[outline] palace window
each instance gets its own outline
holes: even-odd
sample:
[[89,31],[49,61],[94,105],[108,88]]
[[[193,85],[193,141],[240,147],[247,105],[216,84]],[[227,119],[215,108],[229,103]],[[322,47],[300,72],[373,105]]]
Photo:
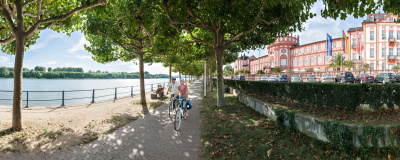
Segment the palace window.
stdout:
[[374,40],[374,31],[370,31],[370,40]]
[[400,48],[397,48],[397,56],[400,56]]
[[370,63],[370,70],[374,70],[374,63]]
[[302,65],[301,64],[301,59],[299,59],[298,62],[298,66]]
[[311,57],[311,64],[315,63],[314,62],[314,57]]
[[382,30],[382,38],[386,38],[386,30]]
[[370,50],[370,58],[374,58],[375,52],[373,48],[371,49]]
[[329,62],[329,57],[327,56],[325,56],[325,62]]
[[321,61],[321,56],[318,56],[318,61],[317,59],[318,63],[321,63],[322,59]]
[[307,63],[307,59],[305,57],[304,59],[304,65],[308,64]]
[[397,31],[397,39],[400,39],[400,31]]
[[333,43],[333,48],[336,48],[336,42]]
[[318,50],[321,50],[321,45],[318,45]]
[[382,57],[385,57],[386,55],[386,48],[382,48]]

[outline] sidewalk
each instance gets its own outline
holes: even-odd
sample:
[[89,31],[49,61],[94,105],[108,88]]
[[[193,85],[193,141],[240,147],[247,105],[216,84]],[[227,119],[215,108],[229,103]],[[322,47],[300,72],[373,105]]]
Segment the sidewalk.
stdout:
[[165,104],[151,111],[143,117],[130,123],[125,126],[118,129],[112,133],[86,145],[65,148],[48,152],[28,153],[0,153],[0,159],[88,159],[173,159],[199,159],[201,142],[200,119],[199,108],[201,101],[201,82],[198,81],[189,87],[189,97],[192,101],[193,109],[189,111],[189,116],[187,120],[182,121],[181,128],[177,133],[174,129],[173,122],[168,116],[168,104]]

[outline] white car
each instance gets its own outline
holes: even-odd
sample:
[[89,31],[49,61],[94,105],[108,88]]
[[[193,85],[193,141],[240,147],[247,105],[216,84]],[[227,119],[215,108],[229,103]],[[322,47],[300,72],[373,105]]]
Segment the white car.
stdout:
[[279,78],[277,76],[273,75],[274,76],[271,76],[268,78],[268,82],[277,82]]
[[302,82],[302,79],[300,75],[293,75],[291,79],[291,82]]
[[307,75],[305,81],[306,82],[317,82],[315,75]]
[[268,81],[268,76],[262,76],[260,81]]
[[323,74],[321,78],[321,83],[335,83],[335,78],[330,74]]

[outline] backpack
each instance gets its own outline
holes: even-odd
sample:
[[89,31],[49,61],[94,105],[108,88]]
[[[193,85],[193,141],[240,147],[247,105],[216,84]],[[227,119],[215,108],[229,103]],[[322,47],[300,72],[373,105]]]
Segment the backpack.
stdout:
[[192,109],[192,105],[190,100],[187,100],[187,108],[188,110]]

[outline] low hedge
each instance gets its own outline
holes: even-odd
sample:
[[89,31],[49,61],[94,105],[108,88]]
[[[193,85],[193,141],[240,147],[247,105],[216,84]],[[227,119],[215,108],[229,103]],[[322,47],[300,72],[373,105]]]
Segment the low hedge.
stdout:
[[376,84],[356,84],[350,85],[346,84],[332,83],[325,84],[321,83],[279,83],[259,81],[224,80],[225,85],[245,90],[252,93],[273,97],[277,97],[297,101],[301,103],[306,103],[317,106],[321,106],[336,107],[354,111],[359,106],[366,104],[376,110],[384,108],[383,107],[385,103],[388,108],[393,108],[399,104],[400,104],[400,85],[396,84],[374,85]]

